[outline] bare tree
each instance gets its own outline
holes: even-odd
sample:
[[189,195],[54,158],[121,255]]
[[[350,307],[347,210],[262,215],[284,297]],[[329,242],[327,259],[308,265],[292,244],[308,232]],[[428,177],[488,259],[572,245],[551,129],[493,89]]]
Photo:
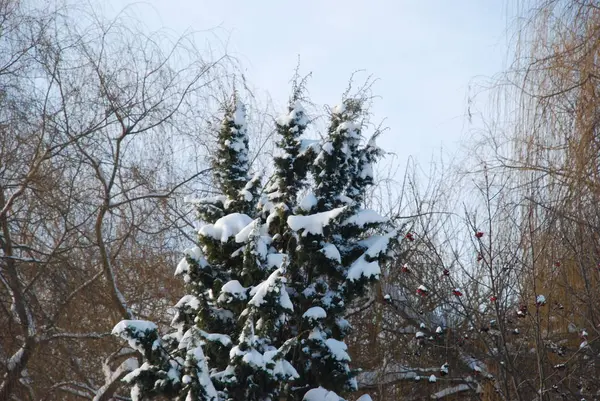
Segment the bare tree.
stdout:
[[210,58],[203,57],[192,35],[173,40],[163,32],[148,34],[129,17],[107,21],[88,8],[76,9],[26,6],[16,1],[0,1],[0,324],[3,328],[0,338],[0,399],[108,399],[116,396],[120,378],[135,365],[137,360],[107,337],[107,331],[122,318],[164,316],[165,309],[175,301],[171,267],[191,226],[181,202],[185,194],[209,189],[203,146],[210,139],[208,123],[235,69],[235,62],[226,56],[204,52]]
[[[498,114],[484,117],[486,129],[470,147],[471,158],[460,181],[451,180],[458,194],[446,186],[436,199],[454,198],[458,203],[438,204],[436,212],[446,212],[443,218],[430,213],[416,216],[396,266],[391,266],[378,297],[368,310],[373,319],[357,322],[364,328],[361,346],[369,350],[365,365],[368,369],[359,378],[365,389],[375,389],[378,399],[460,397],[466,399],[505,400],[555,400],[593,398],[599,394],[597,307],[600,254],[598,250],[598,124],[598,62],[599,6],[596,1],[540,1],[530,11],[531,3],[524,3],[516,42],[517,61],[496,88]],[[367,341],[367,332],[376,338],[375,352]],[[415,293],[419,284],[426,286],[426,297]],[[430,384],[425,378],[433,373],[437,377]],[[421,197],[426,205],[432,200]]]

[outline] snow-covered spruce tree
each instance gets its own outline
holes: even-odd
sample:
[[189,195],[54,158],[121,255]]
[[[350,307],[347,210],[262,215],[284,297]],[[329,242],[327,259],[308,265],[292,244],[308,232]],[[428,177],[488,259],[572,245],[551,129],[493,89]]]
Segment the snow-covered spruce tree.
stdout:
[[127,376],[134,400],[160,395],[179,400],[307,400],[314,401],[342,399],[336,394],[356,389],[356,383],[343,339],[350,328],[344,317],[346,307],[361,296],[379,275],[379,265],[390,257],[388,250],[396,235],[385,219],[373,211],[361,209],[364,193],[372,183],[372,164],[381,152],[372,141],[362,145],[362,102],[350,99],[334,109],[328,134],[320,143],[303,141],[300,137],[309,122],[297,97],[293,96],[287,113],[276,121],[279,153],[275,160],[275,171],[265,195],[258,196],[259,180],[248,178],[247,139],[242,105],[236,98],[227,109],[219,136],[214,173],[215,182],[222,196],[197,200],[201,225],[198,246],[188,250],[175,271],[185,279],[188,293],[177,303],[172,332],[160,337],[154,324],[142,321],[122,321],[113,331],[142,353],[145,363]]
[[[296,241],[292,240],[296,233],[287,225],[287,219],[297,206],[297,199],[300,192],[306,188],[308,173],[316,155],[313,145],[318,145],[318,141],[301,138],[307,128],[309,121],[308,117],[301,103],[302,85],[298,86],[295,82],[293,94],[289,103],[287,113],[281,115],[275,120],[277,132],[277,152],[273,159],[275,168],[274,173],[266,190],[266,200],[263,204],[263,216],[267,216],[266,221],[269,233],[272,237],[272,246],[283,254],[293,254]],[[299,269],[288,270],[288,277],[295,282],[302,282]]]
[[247,191],[242,191],[248,183],[249,162],[248,153],[248,141],[245,111],[245,105],[239,100],[236,92],[233,97],[232,105],[226,108],[226,112],[218,136],[218,146],[216,154],[213,160],[214,178],[218,187],[229,203],[227,208],[229,212],[237,211],[246,213],[250,212],[251,204],[247,201],[251,199],[251,193]]
[[[225,113],[219,134],[217,157],[222,159],[214,162],[214,179],[221,196],[197,200],[197,206],[200,219],[204,224],[199,231],[199,245],[185,251],[186,256],[178,265],[175,273],[184,279],[188,294],[181,298],[175,307],[176,312],[171,324],[174,331],[160,338],[155,325],[145,321],[121,321],[112,332],[117,335],[128,340],[130,345],[147,344],[148,352],[136,347],[144,355],[144,364],[125,377],[125,381],[133,385],[131,397],[135,400],[160,395],[179,400],[218,400],[217,394],[205,360],[210,360],[210,369],[225,370],[229,363],[229,349],[232,344],[230,335],[237,330],[237,318],[246,300],[246,294],[232,283],[231,278],[238,276],[242,269],[242,258],[239,245],[232,239],[233,229],[238,231],[253,221],[248,215],[238,212],[251,210],[256,202],[255,184],[257,180],[248,178],[248,156],[244,105],[234,96],[232,102],[225,107]],[[238,250],[236,257],[230,256]]]
[[288,225],[296,232],[294,249],[290,256],[291,264],[290,268],[300,280],[289,283],[293,290],[294,304],[298,305],[297,324],[300,340],[294,354],[294,365],[298,370],[300,377],[294,384],[293,399],[301,400],[307,389],[318,387],[337,392],[356,390],[355,373],[348,366],[349,359],[343,339],[351,328],[344,318],[346,307],[359,298],[368,288],[368,284],[377,278],[380,272],[379,264],[387,260],[391,242],[396,240],[397,232],[389,227],[386,219],[371,210],[362,209],[361,204],[366,190],[372,183],[372,163],[382,152],[371,139],[365,146],[361,146],[362,120],[364,113],[362,101],[355,99],[346,99],[342,105],[333,109],[329,131],[311,168],[314,181],[288,221]]

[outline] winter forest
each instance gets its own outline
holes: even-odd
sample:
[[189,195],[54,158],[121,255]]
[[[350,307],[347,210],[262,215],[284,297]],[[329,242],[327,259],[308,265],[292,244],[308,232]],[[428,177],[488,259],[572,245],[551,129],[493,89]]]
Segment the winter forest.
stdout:
[[123,401],[162,400],[197,401],[376,401],[436,399],[498,401],[600,400],[600,2],[596,0],[519,0],[519,13],[508,27],[507,69],[492,77],[481,93],[490,100],[479,110],[472,98],[465,99],[465,125],[480,121],[459,156],[402,162],[380,143],[387,134],[401,141],[408,132],[391,132],[373,116],[372,106],[379,101],[376,76],[354,71],[361,68],[360,59],[347,71],[347,85],[327,104],[317,104],[311,96],[313,71],[304,71],[301,53],[296,70],[291,68],[284,108],[258,97],[244,74],[244,60],[208,46],[194,33],[176,37],[146,30],[126,13],[108,19],[91,2],[75,6],[53,1],[0,0],[0,401]]

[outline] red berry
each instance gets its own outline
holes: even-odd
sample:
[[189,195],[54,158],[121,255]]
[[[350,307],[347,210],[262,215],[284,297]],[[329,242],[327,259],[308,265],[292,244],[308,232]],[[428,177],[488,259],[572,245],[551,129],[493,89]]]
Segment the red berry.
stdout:
[[414,241],[414,238],[412,233],[410,232],[409,232],[405,235],[405,239],[406,238],[410,241]]
[[479,261],[483,260],[483,255],[480,253],[478,253],[477,258],[478,263]]
[[461,291],[458,289],[454,289],[453,292],[454,295],[459,297],[463,295]]
[[449,270],[448,269],[444,269],[443,271],[443,275],[445,276],[449,276],[450,274]]
[[491,302],[495,302],[497,301],[497,297],[495,296],[491,296],[490,299]]
[[475,234],[476,237],[478,238],[482,238],[484,234],[483,232],[479,231],[478,230]]
[[560,261],[555,261],[554,265],[556,266],[554,267],[560,267],[561,265]]

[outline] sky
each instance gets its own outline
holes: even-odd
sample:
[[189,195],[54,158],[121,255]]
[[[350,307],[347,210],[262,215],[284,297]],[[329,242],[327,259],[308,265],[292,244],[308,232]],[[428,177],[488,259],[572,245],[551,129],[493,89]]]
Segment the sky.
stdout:
[[[144,23],[151,28],[167,28],[176,32],[189,30],[210,31],[227,43],[228,52],[238,58],[251,85],[270,95],[276,104],[284,106],[290,92],[289,82],[300,56],[302,73],[313,72],[308,87],[312,100],[319,104],[337,105],[353,71],[362,70],[376,78],[373,93],[378,96],[373,107],[373,121],[383,121],[388,129],[378,142],[386,150],[397,154],[401,163],[411,156],[426,164],[442,147],[447,154],[453,154],[474,128],[467,118],[468,100],[477,90],[477,84],[505,69],[507,50],[507,8],[505,0],[308,0],[302,1],[272,0],[148,0],[135,6],[141,10]],[[118,10],[133,2],[128,0],[110,0],[111,7]]]

